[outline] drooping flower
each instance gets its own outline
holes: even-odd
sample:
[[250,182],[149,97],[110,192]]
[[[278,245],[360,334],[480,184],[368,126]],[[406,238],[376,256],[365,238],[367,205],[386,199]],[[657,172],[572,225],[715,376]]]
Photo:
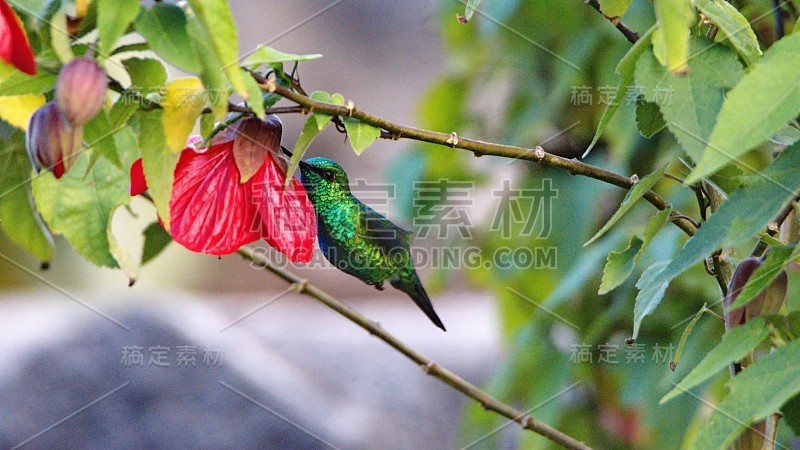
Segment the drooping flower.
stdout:
[[75,127],[82,125],[94,117],[102,108],[108,84],[106,73],[91,57],[80,57],[72,60],[63,66],[59,73],[55,94],[55,100],[68,122]]
[[20,20],[11,7],[7,4],[6,0],[0,0],[0,58],[25,73],[32,75],[36,74],[36,64],[34,59],[33,52]]
[[59,178],[70,169],[83,145],[83,127],[71,127],[65,120],[57,105],[51,102],[44,105],[35,111],[29,120],[26,132],[26,150],[33,166],[37,173],[43,170],[48,170],[54,173],[55,177]]
[[[170,233],[175,240],[190,250],[207,254],[222,255],[234,252],[242,246],[261,239],[296,262],[310,262],[316,237],[316,224],[314,210],[300,181],[294,178],[285,190],[285,158],[280,150],[281,123],[275,115],[263,120],[251,118],[240,121],[213,139],[207,148],[195,148],[203,140],[198,136],[190,137],[188,146],[182,151],[175,170],[172,196],[170,202]],[[143,178],[134,165],[131,170],[132,180],[131,193],[140,191]]]

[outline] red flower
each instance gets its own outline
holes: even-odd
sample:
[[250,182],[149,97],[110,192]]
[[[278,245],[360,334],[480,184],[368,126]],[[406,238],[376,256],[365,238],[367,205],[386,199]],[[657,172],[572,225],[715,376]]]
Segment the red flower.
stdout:
[[23,72],[32,75],[36,74],[36,65],[31,47],[20,21],[13,9],[7,4],[5,0],[0,0],[0,57],[6,62],[14,66]]
[[[316,224],[313,206],[307,197],[303,185],[295,178],[284,191],[285,175],[280,152],[280,123],[275,116],[264,122],[254,118],[241,121],[213,140],[209,148],[196,150],[191,145],[201,140],[197,137],[190,138],[189,146],[182,151],[176,168],[170,207],[170,233],[175,240],[190,250],[202,253],[220,255],[232,253],[242,246],[261,238],[296,262],[310,262],[316,235]],[[131,193],[141,193],[133,187],[144,180],[135,163],[131,170]],[[246,142],[255,143],[249,150]],[[243,151],[250,156],[243,158]]]
[[141,194],[147,190],[147,186],[143,170],[142,159],[138,158],[132,165],[130,169],[130,177],[131,181],[129,190],[131,196],[135,196]]

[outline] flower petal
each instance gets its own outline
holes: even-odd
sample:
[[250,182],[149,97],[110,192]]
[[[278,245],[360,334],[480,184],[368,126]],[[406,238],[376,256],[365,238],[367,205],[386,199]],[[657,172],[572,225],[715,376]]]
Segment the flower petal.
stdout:
[[20,21],[13,9],[7,4],[5,0],[0,0],[0,58],[25,73],[32,75],[36,74],[36,65],[31,47]]
[[307,197],[305,189],[299,180],[294,179],[284,191],[285,175],[271,154],[269,154],[263,167],[254,176],[248,184],[252,185],[253,197],[263,224],[262,236],[265,241],[295,262],[308,263],[312,258],[317,231],[316,224],[316,218],[313,205]]
[[239,177],[232,151],[233,142],[213,146],[199,153],[191,148],[184,149],[177,164],[170,207],[171,221],[170,232],[175,240],[190,250],[208,254],[220,255],[232,253],[243,245],[253,242],[261,237],[262,225],[252,196],[251,187],[247,184],[239,184]]
[[138,158],[132,165],[130,169],[130,185],[129,192],[132,197],[140,194],[144,192],[148,189],[143,170],[142,158]]

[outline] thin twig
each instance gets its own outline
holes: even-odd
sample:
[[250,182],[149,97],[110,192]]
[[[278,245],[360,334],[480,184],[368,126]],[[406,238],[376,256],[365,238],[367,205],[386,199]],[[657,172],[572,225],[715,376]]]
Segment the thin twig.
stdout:
[[[794,209],[794,203],[800,201],[800,195],[798,195],[785,207],[780,212],[776,217],[774,221],[767,226],[766,233],[771,237],[775,236],[778,232],[782,223],[787,219]],[[751,256],[760,257],[768,247],[767,243],[764,239],[760,239],[751,253]]]
[[604,14],[601,10],[598,0],[585,0],[586,4],[592,7],[605,18],[613,25],[625,36],[628,41],[632,43],[636,43],[639,38],[639,34],[635,31],[626,26],[620,19],[619,17],[609,17]]
[[775,29],[776,41],[784,37],[785,33],[783,21],[783,17],[780,0],[772,0],[773,10],[775,25]]
[[[567,171],[572,174],[596,179],[626,189],[632,188],[636,182],[630,178],[575,159],[569,159],[549,153],[539,146],[533,149],[469,139],[458,136],[454,132],[449,134],[400,125],[357,109],[351,101],[346,105],[336,105],[317,101],[289,89],[271,80],[256,78],[263,90],[275,93],[311,111],[344,117],[352,117],[363,123],[385,130],[381,137],[397,140],[402,138],[437,144],[444,147],[457,148],[470,151],[476,156],[486,155],[531,161],[547,166]],[[691,220],[685,219],[686,215],[673,208],[671,215],[677,217],[673,222],[690,237],[697,229]],[[669,204],[652,190],[643,195],[645,199],[660,210],[668,208]]]
[[272,266],[252,249],[244,247],[236,252],[245,259],[257,264],[285,281],[294,285],[299,293],[315,299],[378,338],[421,367],[426,374],[438,379],[458,391],[478,402],[487,410],[497,413],[519,424],[522,428],[536,433],[568,449],[590,450],[589,446],[576,440],[552,427],[533,418],[529,415],[500,401],[409,346],[360,313],[339,301],[321,289],[309,283],[304,279],[283,269]]

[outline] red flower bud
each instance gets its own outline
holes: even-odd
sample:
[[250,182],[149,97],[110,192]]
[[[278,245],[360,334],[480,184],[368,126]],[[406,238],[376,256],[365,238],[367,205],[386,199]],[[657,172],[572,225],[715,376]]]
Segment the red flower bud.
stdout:
[[59,108],[54,103],[48,103],[36,110],[30,118],[26,134],[26,149],[33,166],[37,173],[43,169],[52,171],[57,178],[61,177],[72,165],[83,143],[83,127],[72,127],[67,124]]
[[80,126],[95,116],[102,108],[108,84],[106,74],[93,58],[86,57],[74,59],[61,68],[58,78],[55,96],[56,102],[71,126]]

